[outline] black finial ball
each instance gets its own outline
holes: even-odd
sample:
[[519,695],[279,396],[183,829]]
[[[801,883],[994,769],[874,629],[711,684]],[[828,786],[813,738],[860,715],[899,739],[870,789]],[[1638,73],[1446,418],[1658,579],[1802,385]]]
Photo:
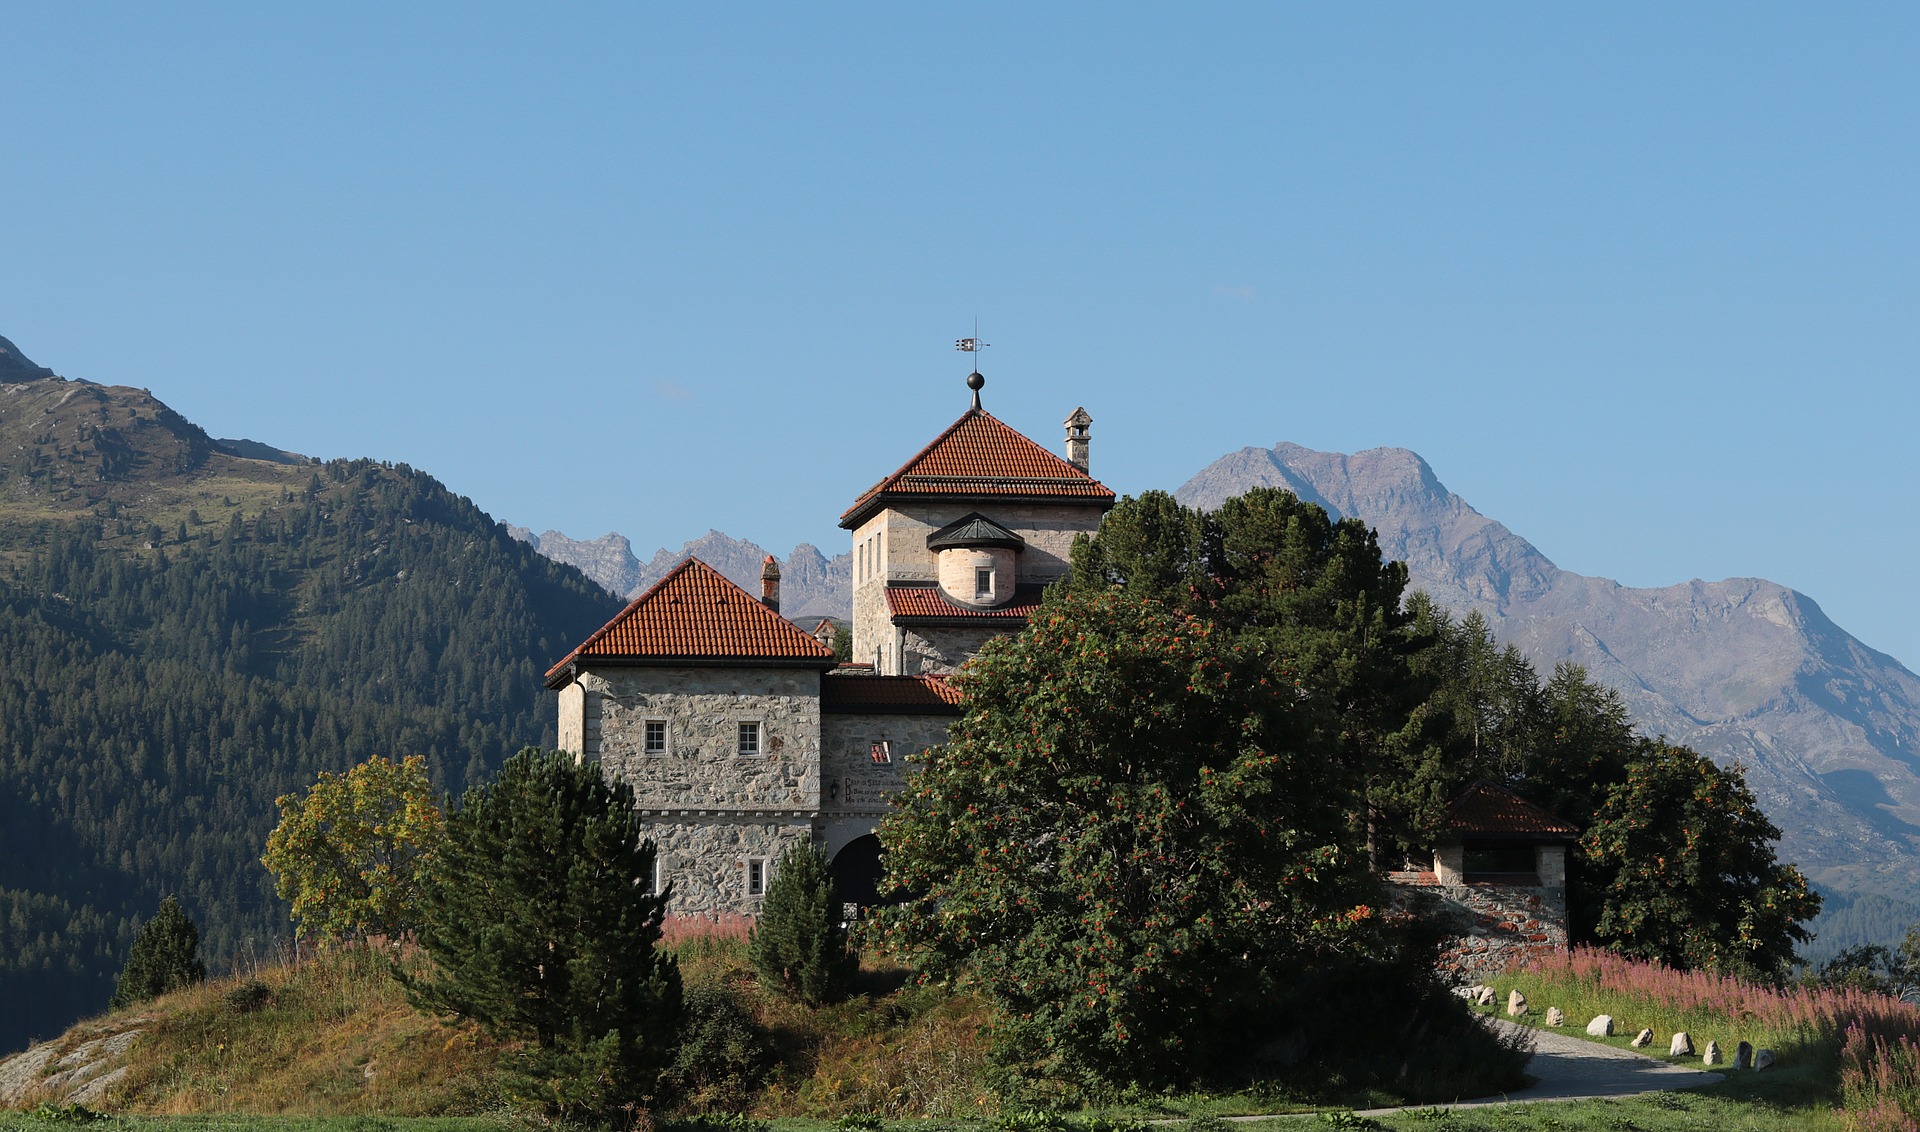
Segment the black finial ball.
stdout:
[[976,392],[983,388],[985,381],[984,376],[976,370],[968,376],[966,380],[967,387]]

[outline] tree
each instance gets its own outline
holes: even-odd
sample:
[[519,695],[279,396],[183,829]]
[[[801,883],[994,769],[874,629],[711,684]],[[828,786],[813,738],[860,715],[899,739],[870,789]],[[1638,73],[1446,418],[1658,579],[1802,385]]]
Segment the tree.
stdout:
[[845,993],[854,965],[840,917],[842,911],[826,854],[810,842],[793,845],[781,856],[750,937],[749,952],[752,964],[762,984],[804,1003],[818,1005],[839,1000]]
[[853,637],[851,627],[845,624],[836,623],[831,644],[834,657],[840,663],[849,663],[852,659]]
[[323,772],[304,795],[287,794],[275,799],[282,819],[269,836],[262,861],[275,876],[277,894],[291,903],[291,916],[321,940],[400,935],[416,926],[422,873],[445,838],[445,820],[432,795],[424,758],[411,755],[398,764],[377,755],[341,774]]
[[1383,560],[1375,534],[1357,519],[1334,519],[1322,508],[1281,489],[1261,488],[1228,500],[1212,513],[1186,508],[1162,491],[1121,500],[1092,539],[1075,539],[1071,586],[1082,594],[1116,588],[1202,619],[1287,669],[1307,742],[1341,775],[1352,798],[1350,820],[1379,865],[1438,829],[1447,797],[1439,747],[1426,739],[1418,709],[1426,690],[1410,667],[1417,644],[1413,615],[1402,604],[1408,577],[1404,564]]
[[446,823],[446,838],[423,893],[417,938],[435,965],[426,976],[395,971],[417,1007],[474,1021],[496,1038],[527,1043],[509,1064],[521,1095],[563,1119],[629,1121],[653,1097],[658,1079],[671,1058],[683,1003],[677,965],[656,948],[671,889],[653,892],[654,843],[645,839],[630,785],[604,778],[599,764],[527,748],[507,761],[495,782],[469,789]]
[[154,917],[141,928],[134,941],[111,1002],[114,1009],[131,1006],[202,981],[205,977],[205,967],[197,955],[199,931],[176,898],[170,895],[162,901]]
[[1820,900],[1795,868],[1777,863],[1770,845],[1780,833],[1763,815],[1738,771],[1723,769],[1687,748],[1647,742],[1590,822],[1580,845],[1604,898],[1595,933],[1603,944],[1625,955],[1688,968],[1710,968],[1745,977],[1777,982],[1795,959],[1794,946],[1811,938],[1800,923],[1818,912]]
[[1113,589],[1051,593],[1022,635],[990,642],[957,677],[968,706],[949,743],[930,752],[881,829],[890,881],[913,896],[881,917],[887,939],[923,949],[934,972],[970,971],[1007,1020],[995,1053],[1004,1070],[1086,1082],[1174,1084],[1244,1061],[1254,1035],[1272,1029],[1276,1003],[1317,963],[1376,944],[1378,891],[1361,855],[1348,851],[1350,796],[1337,770],[1306,742],[1312,732],[1288,665],[1204,621],[1149,598]]

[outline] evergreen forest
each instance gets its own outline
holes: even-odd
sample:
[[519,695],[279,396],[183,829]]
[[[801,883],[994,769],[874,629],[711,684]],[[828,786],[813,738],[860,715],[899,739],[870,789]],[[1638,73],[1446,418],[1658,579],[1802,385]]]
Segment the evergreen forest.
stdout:
[[0,1051],[19,1047],[106,1006],[136,933],[173,894],[202,929],[201,951],[215,970],[289,944],[292,925],[259,860],[278,797],[374,755],[425,755],[437,788],[455,793],[491,774],[518,748],[554,742],[553,703],[540,684],[543,670],[616,611],[619,603],[572,569],[542,558],[463,497],[408,466],[346,459],[323,464],[238,459],[142,391],[46,380],[9,388],[0,406],[0,439],[10,451],[0,466],[0,1004]]

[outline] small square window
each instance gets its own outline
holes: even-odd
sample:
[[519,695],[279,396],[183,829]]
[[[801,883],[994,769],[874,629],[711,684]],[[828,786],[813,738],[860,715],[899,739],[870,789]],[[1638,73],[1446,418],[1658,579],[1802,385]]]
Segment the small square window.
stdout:
[[767,877],[766,860],[759,858],[751,858],[746,861],[746,880],[747,896],[760,896],[765,894]]
[[890,741],[882,739],[871,740],[870,749],[870,761],[875,764],[890,764],[892,760],[890,745]]
[[744,721],[737,724],[737,755],[741,757],[757,757],[761,751],[761,724],[757,721]]
[[994,582],[994,573],[992,569],[981,568],[976,570],[976,599],[989,599],[993,596]]
[[666,720],[646,720],[644,726],[643,753],[649,756],[664,756],[668,749],[668,726]]

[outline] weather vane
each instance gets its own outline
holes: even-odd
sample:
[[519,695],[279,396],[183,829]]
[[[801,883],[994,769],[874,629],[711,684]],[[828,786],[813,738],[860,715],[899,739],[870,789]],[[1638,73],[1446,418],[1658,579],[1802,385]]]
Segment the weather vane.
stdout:
[[978,353],[990,345],[979,338],[978,320],[975,319],[975,336],[956,340],[955,347],[957,351],[976,354],[974,370],[968,377],[967,383],[972,392],[973,408],[977,410],[981,408],[980,391],[984,384],[984,379],[978,369]]

